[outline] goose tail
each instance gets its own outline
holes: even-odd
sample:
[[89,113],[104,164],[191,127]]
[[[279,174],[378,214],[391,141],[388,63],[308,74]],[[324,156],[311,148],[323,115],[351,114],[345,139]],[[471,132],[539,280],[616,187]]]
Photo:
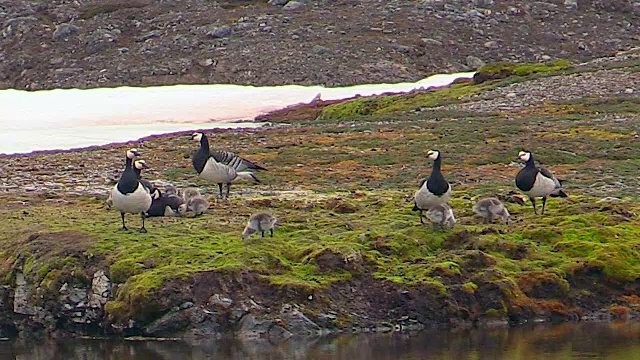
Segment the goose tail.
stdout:
[[549,195],[551,197],[568,197],[568,195],[562,190],[564,189],[557,189],[559,190]]
[[261,182],[254,173],[246,171],[242,172],[237,172],[237,175],[236,180],[241,179],[255,182],[256,183],[261,183]]

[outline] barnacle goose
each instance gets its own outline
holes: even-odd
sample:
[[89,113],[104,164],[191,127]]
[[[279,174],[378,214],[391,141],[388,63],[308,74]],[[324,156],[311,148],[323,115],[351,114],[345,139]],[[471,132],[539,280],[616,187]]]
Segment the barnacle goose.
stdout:
[[193,156],[192,161],[193,166],[200,176],[206,180],[218,184],[219,190],[219,197],[223,197],[222,189],[224,184],[226,184],[226,196],[228,199],[231,183],[238,177],[252,180],[258,183],[261,181],[251,171],[246,170],[266,170],[265,168],[239,156],[231,152],[223,151],[218,151],[211,154],[208,139],[204,133],[197,132],[192,135],[192,139],[200,143],[200,147]]
[[544,167],[536,166],[534,162],[533,154],[528,151],[520,151],[517,158],[525,163],[525,167],[520,170],[516,176],[515,181],[517,188],[527,195],[531,201],[535,215],[537,212],[535,197],[542,197],[542,210],[541,214],[544,214],[547,196],[556,197],[567,197],[567,194],[563,191],[561,181],[557,179],[553,173]]
[[145,213],[151,205],[152,199],[148,188],[145,188],[138,179],[132,165],[133,159],[140,154],[136,149],[131,149],[126,152],[125,169],[122,173],[119,180],[112,190],[111,195],[113,206],[120,211],[122,220],[122,230],[127,230],[125,223],[125,213],[140,213],[142,221],[142,226],[139,231],[146,232],[144,224]]
[[155,188],[152,193],[152,203],[146,214],[147,217],[165,216],[179,216],[179,208],[183,203],[182,199],[175,195],[167,195],[162,193],[159,189]]
[[429,150],[427,153],[427,157],[433,160],[433,168],[429,177],[423,180],[414,196],[414,206],[412,210],[416,211],[420,211],[420,220],[423,224],[423,211],[427,211],[431,208],[439,205],[448,203],[451,197],[451,187],[442,174],[441,169],[441,153],[437,150]]

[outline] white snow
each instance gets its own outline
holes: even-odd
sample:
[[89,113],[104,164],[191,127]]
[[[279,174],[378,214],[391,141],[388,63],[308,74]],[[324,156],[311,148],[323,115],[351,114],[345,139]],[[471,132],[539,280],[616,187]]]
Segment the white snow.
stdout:
[[60,89],[30,92],[15,90],[0,90],[0,153],[22,153],[38,150],[66,149],[134,140],[149,135],[203,128],[253,127],[261,125],[256,123],[234,123],[230,121],[245,119],[252,120],[258,115],[294,104],[311,102],[319,93],[323,100],[341,99],[360,95],[365,96],[390,92],[407,92],[415,89],[446,85],[458,78],[468,78],[473,76],[473,72],[435,75],[414,83],[370,84],[336,88],[291,85],[264,87],[220,84],[210,85],[182,85],[151,87],[130,87],[82,89]]

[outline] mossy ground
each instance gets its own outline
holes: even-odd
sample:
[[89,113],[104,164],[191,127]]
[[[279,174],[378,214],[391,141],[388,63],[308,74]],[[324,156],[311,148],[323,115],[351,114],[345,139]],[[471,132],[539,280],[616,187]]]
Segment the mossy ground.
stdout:
[[[114,282],[123,284],[106,310],[126,314],[132,298],[152,293],[166,281],[204,271],[253,271],[274,285],[319,289],[365,274],[404,286],[425,286],[443,298],[459,290],[470,296],[479,296],[491,286],[497,287],[502,297],[493,307],[480,310],[486,317],[503,316],[517,306],[557,313],[569,312],[568,293],[590,291],[570,285],[580,273],[596,269],[603,276],[595,281],[637,285],[640,268],[640,207],[637,202],[640,143],[636,138],[636,121],[609,121],[601,112],[634,114],[638,98],[587,100],[563,104],[544,104],[535,111],[502,115],[482,113],[439,113],[437,119],[426,113],[397,112],[399,103],[418,101],[415,94],[399,98],[364,117],[344,119],[339,111],[306,123],[263,130],[213,133],[215,147],[235,150],[270,169],[259,174],[263,185],[235,184],[229,201],[217,201],[205,216],[194,218],[155,218],[147,220],[147,235],[136,232],[140,217],[127,215],[129,231],[119,231],[119,213],[105,209],[100,198],[57,194],[46,199],[38,195],[7,193],[0,195],[4,205],[0,206],[0,267],[4,279],[10,282],[12,270],[21,265],[30,280],[52,291],[64,281],[88,281],[90,268],[106,267]],[[458,222],[453,230],[438,232],[420,223],[410,200],[420,181],[430,170],[424,151],[435,147],[443,153],[443,172],[454,188],[452,203]],[[522,147],[533,150],[540,163],[556,171],[565,180],[569,199],[549,199],[545,216],[534,215],[530,203],[515,203],[513,178],[518,169],[511,161]],[[145,157],[157,176],[180,185],[194,183],[214,193],[214,188],[197,179],[183,155],[195,149],[182,134],[145,139]],[[474,198],[497,195],[505,200],[514,221],[508,224],[480,224],[471,211]],[[274,238],[254,236],[244,241],[239,237],[249,214],[262,210],[273,211],[280,219]],[[631,293],[607,302],[633,307]],[[65,244],[42,240],[70,231],[83,236],[63,236]],[[482,89],[461,84],[447,90],[465,93]],[[594,110],[575,112],[555,112],[559,106]],[[338,262],[323,261],[327,251],[340,257]],[[65,251],[45,251],[39,247],[61,248]],[[619,200],[598,201],[607,196],[616,196]],[[14,204],[15,200],[25,201],[27,205]]]

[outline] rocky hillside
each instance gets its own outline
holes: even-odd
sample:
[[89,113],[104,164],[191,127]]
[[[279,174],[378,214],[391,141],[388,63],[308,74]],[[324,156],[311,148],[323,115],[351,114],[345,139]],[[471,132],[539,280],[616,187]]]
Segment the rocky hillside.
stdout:
[[506,61],[527,62],[564,58],[577,62],[608,55],[640,43],[640,2],[636,0],[560,0],[515,2],[510,0],[396,0],[390,1],[354,0],[175,0],[5,0],[0,2],[0,88],[36,89],[189,83],[228,83],[263,85],[286,84],[322,84],[333,86],[362,83],[418,80],[429,74],[474,69],[486,62]]

